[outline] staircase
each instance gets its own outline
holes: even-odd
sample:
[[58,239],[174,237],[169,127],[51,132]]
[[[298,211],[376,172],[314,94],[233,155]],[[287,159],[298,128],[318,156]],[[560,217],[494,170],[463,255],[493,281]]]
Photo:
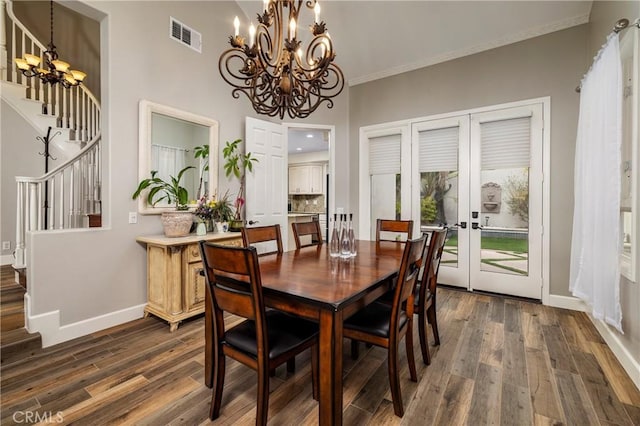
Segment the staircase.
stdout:
[[52,134],[60,133],[56,146],[58,154],[63,153],[66,161],[44,175],[37,177],[15,177],[17,183],[15,261],[14,268],[24,270],[27,266],[26,232],[101,226],[101,113],[100,104],[90,91],[81,85],[67,89],[59,85],[46,84],[35,78],[25,78],[17,69],[12,58],[23,57],[26,53],[40,56],[43,63],[45,48],[14,15],[11,0],[0,0],[0,71],[2,83],[2,99],[12,106],[20,115],[44,136],[50,127],[54,128]]
[[24,300],[25,288],[15,282],[14,271],[10,265],[0,266],[0,363],[2,366],[27,356],[37,349],[41,348],[41,337],[39,333],[29,334],[24,327]]

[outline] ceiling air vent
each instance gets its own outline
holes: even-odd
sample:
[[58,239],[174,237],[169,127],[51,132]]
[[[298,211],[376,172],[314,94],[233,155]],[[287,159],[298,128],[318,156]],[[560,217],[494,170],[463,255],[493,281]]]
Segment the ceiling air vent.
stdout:
[[185,25],[179,21],[172,17],[170,17],[170,38],[180,43],[185,45],[198,52],[201,53],[202,42],[202,38],[200,33]]

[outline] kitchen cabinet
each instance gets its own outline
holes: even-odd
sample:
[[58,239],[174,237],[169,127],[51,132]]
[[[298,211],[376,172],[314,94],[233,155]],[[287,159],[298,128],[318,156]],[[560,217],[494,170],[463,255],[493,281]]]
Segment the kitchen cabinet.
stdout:
[[136,241],[146,244],[147,256],[147,304],[144,310],[145,317],[152,314],[169,322],[170,331],[175,331],[181,321],[204,312],[205,288],[205,278],[199,273],[203,270],[198,241],[205,240],[224,245],[242,246],[241,233],[210,233],[203,236],[190,235],[186,237],[168,238],[163,235],[138,237]]
[[309,165],[297,165],[289,167],[289,194],[296,195],[308,194],[312,195],[316,194],[317,195],[323,194],[324,173],[323,172],[323,164],[313,164]]

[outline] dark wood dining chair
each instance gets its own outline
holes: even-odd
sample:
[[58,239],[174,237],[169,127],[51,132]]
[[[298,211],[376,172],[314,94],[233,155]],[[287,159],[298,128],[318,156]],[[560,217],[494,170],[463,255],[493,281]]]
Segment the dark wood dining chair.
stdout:
[[388,372],[394,410],[397,416],[402,417],[404,413],[399,381],[398,350],[401,339],[405,336],[406,350],[411,380],[417,382],[417,376],[413,351],[413,339],[414,291],[423,257],[424,248],[426,243],[426,235],[416,239],[407,241],[404,248],[392,305],[375,302],[362,309],[344,321],[343,336],[356,341],[362,341],[388,349]]
[[[213,388],[209,418],[213,420],[219,417],[225,376],[225,360],[227,356],[257,371],[258,375],[256,425],[266,425],[268,417],[269,387],[269,373],[278,366],[305,350],[311,347],[313,391],[314,399],[318,397],[318,325],[300,318],[295,318],[276,310],[265,310],[257,252],[255,247],[244,248],[218,245],[200,240],[200,249],[206,280],[205,313],[205,382]],[[224,319],[225,311],[246,319],[232,328],[227,328]]]
[[274,242],[271,245],[275,244],[275,250],[271,250],[261,251],[259,255],[262,256],[272,254],[283,254],[283,249],[280,225],[276,224],[277,225],[271,225],[248,228],[244,226],[241,230],[244,248],[257,244]]
[[425,247],[425,251],[421,278],[415,289],[414,306],[414,310],[418,317],[418,322],[420,345],[424,364],[429,365],[431,361],[428,344],[427,326],[427,322],[431,325],[434,336],[435,344],[439,346],[440,342],[436,316],[436,298],[437,280],[439,268],[448,230],[445,226],[445,228],[432,231],[429,244]]
[[[379,219],[378,217],[376,227],[376,241],[405,241],[411,239],[413,231],[413,220],[397,220]],[[385,234],[381,233],[395,233],[395,237],[393,239],[385,238]],[[404,240],[402,235],[400,234],[404,234]]]
[[[295,222],[291,223],[297,250],[298,249],[310,246],[322,245],[323,243],[322,233],[319,222],[320,221],[314,220],[309,222]],[[301,237],[305,237],[310,235],[310,243],[304,243],[301,241]]]

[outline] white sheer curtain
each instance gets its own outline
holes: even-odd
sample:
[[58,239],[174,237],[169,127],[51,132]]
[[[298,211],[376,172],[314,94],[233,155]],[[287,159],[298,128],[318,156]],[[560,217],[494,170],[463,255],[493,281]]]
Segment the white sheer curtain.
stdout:
[[157,176],[165,181],[169,181],[171,176],[177,176],[178,172],[186,166],[186,158],[187,152],[185,149],[152,144],[151,151],[151,170],[157,170],[158,172]]
[[570,288],[573,295],[582,299],[590,305],[594,318],[603,320],[622,332],[619,293],[620,274],[619,257],[621,247],[620,228],[620,190],[622,80],[618,34],[612,34],[596,57],[591,68],[582,81],[580,99],[580,110],[576,144],[574,186],[575,195],[571,257]]

